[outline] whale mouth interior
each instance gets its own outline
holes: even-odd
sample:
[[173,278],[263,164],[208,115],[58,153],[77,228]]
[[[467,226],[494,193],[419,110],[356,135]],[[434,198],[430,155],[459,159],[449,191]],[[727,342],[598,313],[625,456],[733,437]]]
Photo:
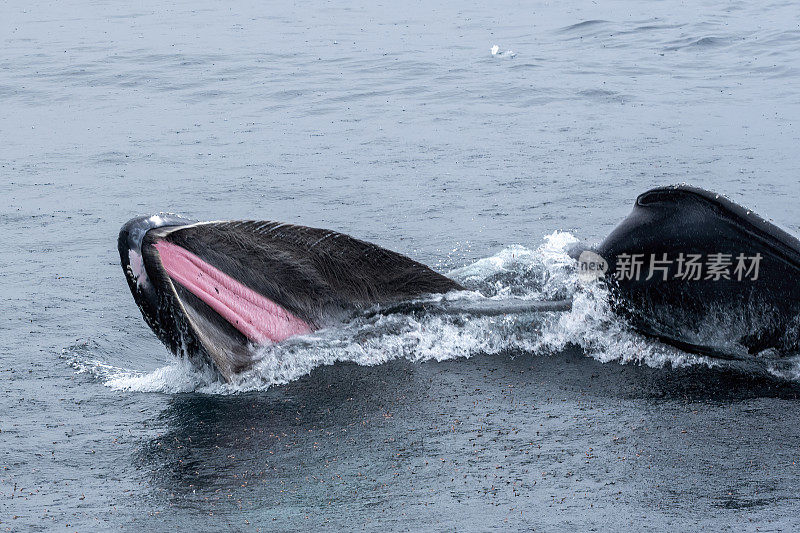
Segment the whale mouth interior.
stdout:
[[[185,355],[197,366],[209,366],[227,381],[253,365],[258,359],[258,346],[281,341],[293,336],[309,333],[314,329],[309,319],[300,317],[261,291],[255,290],[246,280],[252,280],[254,272],[239,259],[227,265],[214,264],[202,256],[203,248],[192,250],[175,242],[187,228],[196,228],[204,223],[152,228],[144,234],[140,249],[147,278],[152,284],[144,291],[135,290],[134,295],[141,299],[147,291],[152,291],[157,301],[157,313],[148,322],[174,352]],[[225,254],[241,259],[242,250],[230,247]],[[259,273],[265,275],[270,273],[262,268]]]
[[179,284],[218,314],[249,340],[257,344],[264,344],[281,341],[295,335],[309,333],[312,329],[309,324],[273,301],[248,287],[226,273],[211,265],[195,254],[177,245],[165,240],[159,240],[153,245],[157,250],[162,266],[173,282]]

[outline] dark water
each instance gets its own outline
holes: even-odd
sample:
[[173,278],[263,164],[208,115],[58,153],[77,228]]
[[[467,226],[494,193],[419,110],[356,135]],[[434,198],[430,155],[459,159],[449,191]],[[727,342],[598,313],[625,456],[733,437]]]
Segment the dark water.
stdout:
[[134,215],[173,210],[198,219],[266,218],[336,229],[392,248],[448,272],[496,294],[574,291],[561,248],[570,238],[601,239],[629,210],[634,196],[652,186],[684,181],[722,193],[799,234],[800,28],[795,3],[668,2],[450,3],[213,3],[11,2],[0,5],[0,205],[3,318],[0,324],[0,530],[305,530],[318,527],[387,530],[610,530],[791,530],[798,527],[798,366],[736,368],[685,355],[629,333],[589,297],[565,317],[438,321],[399,319],[355,325],[267,353],[264,364],[236,386],[224,387],[176,362],[147,329],[126,288],[114,246],[119,225]]

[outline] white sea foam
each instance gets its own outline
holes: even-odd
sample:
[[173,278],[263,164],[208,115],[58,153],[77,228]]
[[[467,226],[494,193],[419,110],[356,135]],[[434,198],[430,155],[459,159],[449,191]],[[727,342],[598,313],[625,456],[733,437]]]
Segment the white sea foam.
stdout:
[[[596,283],[582,283],[577,274],[576,262],[567,255],[568,247],[578,241],[570,233],[556,232],[545,237],[542,245],[535,249],[513,246],[447,274],[466,286],[470,290],[440,297],[450,299],[502,299],[511,297],[535,300],[573,299],[573,306],[570,312],[508,315],[496,317],[473,317],[462,315],[389,314],[358,318],[340,327],[319,331],[264,348],[259,352],[259,361],[230,384],[220,384],[210,371],[200,371],[183,359],[149,373],[116,367],[97,359],[91,346],[64,351],[78,372],[90,374],[110,388],[131,391],[172,393],[192,391],[223,394],[265,389],[273,385],[287,383],[307,374],[318,367],[344,361],[369,366],[400,358],[416,362],[448,360],[476,355],[523,352],[545,355],[557,353],[572,345],[581,347],[586,354],[602,362],[634,363],[654,366],[717,365],[715,361],[667,346],[633,332],[611,311],[607,291]],[[789,369],[775,369],[774,374],[784,376],[794,371],[800,379],[800,363]]]

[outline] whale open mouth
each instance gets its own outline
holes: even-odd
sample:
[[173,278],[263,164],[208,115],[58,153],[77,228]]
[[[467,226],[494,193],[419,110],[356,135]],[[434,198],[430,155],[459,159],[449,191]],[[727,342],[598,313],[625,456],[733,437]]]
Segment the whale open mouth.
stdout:
[[261,344],[280,341],[292,336],[310,332],[311,326],[268,298],[251,289],[189,251],[166,240],[159,240],[154,245],[157,251],[162,265],[173,283],[177,283],[212,309],[252,342]]
[[332,231],[268,222],[243,221],[223,222],[196,222],[169,215],[135,218],[122,227],[118,243],[121,258],[130,289],[146,321],[162,341],[175,353],[187,357],[197,365],[209,365],[228,381],[257,361],[258,346],[280,341],[340,322],[355,313],[379,304],[391,304],[421,295],[462,289],[457,283],[402,255]]
[[[198,364],[210,364],[227,380],[253,364],[257,346],[281,341],[292,336],[308,333],[316,328],[311,321],[302,319],[263,294],[243,283],[240,279],[254,279],[254,275],[238,260],[234,276],[174,241],[180,242],[179,233],[187,229],[207,225],[168,217],[144,217],[130,222],[120,235],[120,254],[128,257],[128,281],[135,298],[147,321],[162,340],[175,352],[188,357]],[[139,237],[131,242],[131,233]]]

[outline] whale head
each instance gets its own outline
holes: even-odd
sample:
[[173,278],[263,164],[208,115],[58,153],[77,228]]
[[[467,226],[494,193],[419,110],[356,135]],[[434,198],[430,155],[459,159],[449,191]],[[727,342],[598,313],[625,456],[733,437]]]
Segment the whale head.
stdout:
[[174,215],[162,215],[134,218],[121,228],[118,243],[121,262],[130,289],[146,322],[173,353],[187,358],[197,366],[212,367],[226,382],[256,363],[260,347],[337,323],[377,305],[396,303],[427,294],[462,289],[456,282],[402,255],[334,231],[266,221],[237,221],[197,222]]
[[[119,232],[118,247],[122,266],[128,285],[145,320],[158,337],[173,353],[186,358],[199,367],[209,367],[227,380],[253,363],[256,345],[284,338],[290,334],[303,333],[310,330],[307,323],[292,316],[281,308],[243,284],[239,279],[247,276],[246,267],[240,264],[230,269],[234,275],[225,272],[207,261],[208,250],[201,242],[190,251],[180,240],[180,232],[191,228],[195,234],[209,224],[201,223],[173,214],[160,214],[134,218],[125,224]],[[234,256],[243,250],[234,244],[222,239],[210,245],[211,254]]]

